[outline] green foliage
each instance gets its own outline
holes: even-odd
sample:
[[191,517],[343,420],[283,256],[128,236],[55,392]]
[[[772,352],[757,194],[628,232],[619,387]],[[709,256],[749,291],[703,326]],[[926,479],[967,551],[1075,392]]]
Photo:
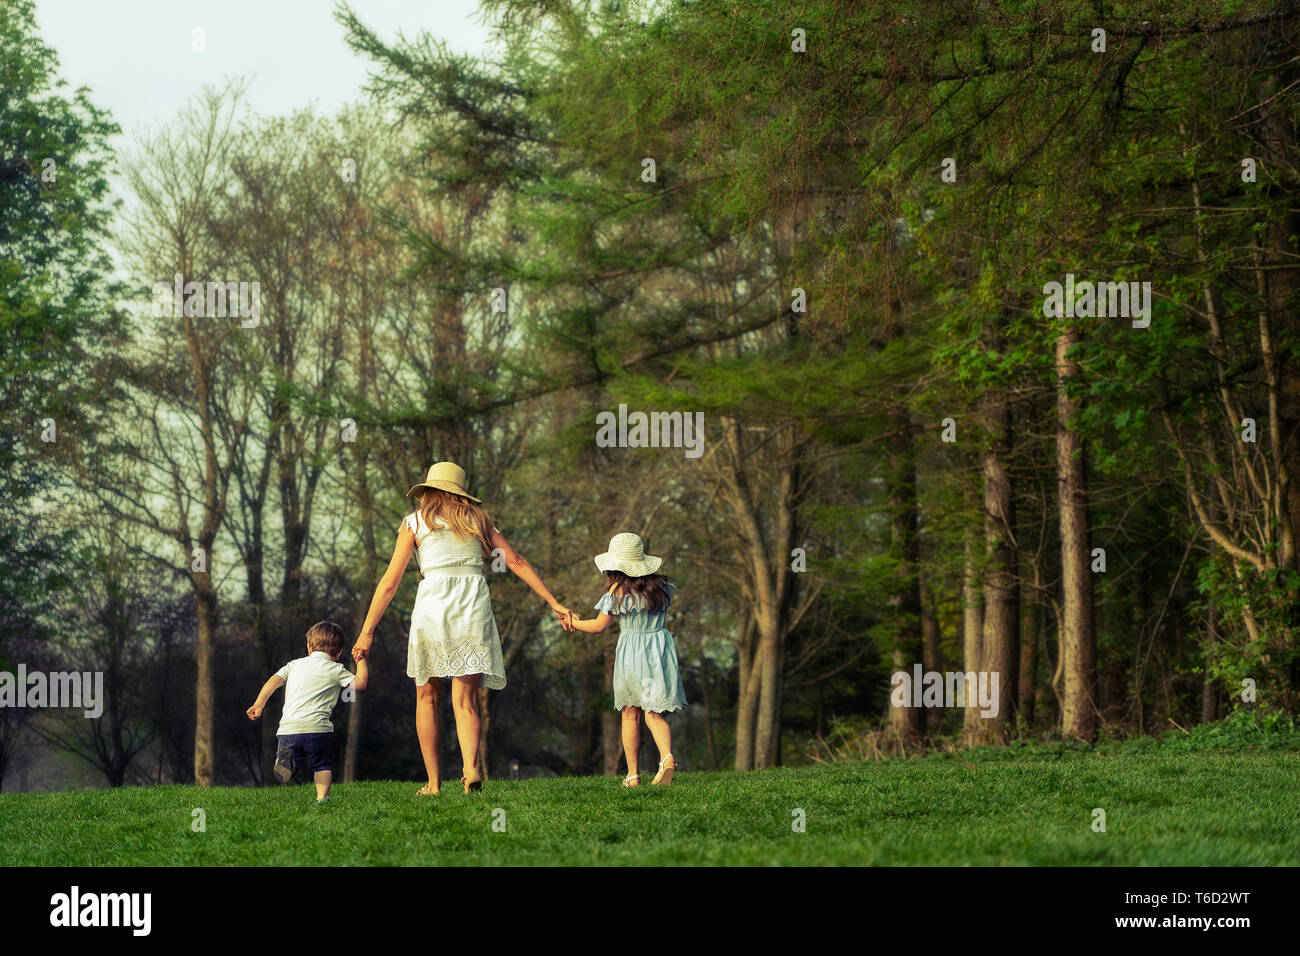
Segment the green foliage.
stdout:
[[[109,303],[118,289],[103,279],[110,264],[101,246],[110,214],[107,172],[111,154],[106,140],[119,128],[91,104],[84,88],[69,96],[61,92],[54,54],[37,36],[32,0],[15,0],[0,7],[0,219],[0,501],[0,555],[0,662],[5,656],[4,641],[43,634],[47,597],[63,583],[59,553],[66,543],[40,520],[40,497],[57,480],[57,438],[68,441],[98,387],[86,375],[93,355],[122,328]],[[55,425],[56,444],[41,441],[46,421]]]
[[1292,715],[1241,709],[1221,720],[1196,725],[1187,732],[1171,731],[1160,739],[1160,748],[1174,752],[1222,749],[1228,750],[1300,751],[1300,722]]
[[1017,739],[1003,747],[981,746],[959,751],[943,750],[924,756],[928,760],[964,760],[977,763],[1027,760],[1066,760],[1090,753],[1109,756],[1152,755],[1167,753],[1203,753],[1217,751],[1300,751],[1300,722],[1290,715],[1241,710],[1221,720],[1194,725],[1189,731],[1172,729],[1157,737],[1147,735],[1101,741],[1094,745],[1074,741]]

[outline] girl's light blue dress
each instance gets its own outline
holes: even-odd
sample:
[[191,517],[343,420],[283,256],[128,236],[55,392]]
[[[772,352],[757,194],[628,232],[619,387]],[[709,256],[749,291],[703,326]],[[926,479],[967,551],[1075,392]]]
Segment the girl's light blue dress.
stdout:
[[[644,600],[633,595],[616,596],[606,592],[594,607],[619,619],[620,634],[616,648],[613,681],[615,710],[621,710],[626,707],[638,707],[650,712],[661,713],[679,710],[687,704],[678,664],[675,643],[669,630],[664,626],[667,608],[651,613],[646,608]],[[677,587],[670,582],[668,586],[670,597]]]

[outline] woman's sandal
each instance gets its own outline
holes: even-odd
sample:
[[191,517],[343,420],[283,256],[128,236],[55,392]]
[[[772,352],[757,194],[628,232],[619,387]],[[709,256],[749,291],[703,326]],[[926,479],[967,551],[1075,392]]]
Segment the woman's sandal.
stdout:
[[[670,752],[660,761],[658,773],[652,781],[652,785],[667,785],[671,784],[675,770],[675,759]],[[671,766],[667,764],[671,761]]]
[[431,788],[431,785],[427,784],[417,791],[417,795],[438,795],[439,791]]
[[[626,776],[621,785],[626,788],[631,788],[639,786],[639,780],[640,774],[634,774]],[[629,781],[637,781],[634,783]]]
[[482,776],[475,770],[475,778],[471,779],[463,775],[461,780],[465,795],[472,791],[479,792],[482,790]]

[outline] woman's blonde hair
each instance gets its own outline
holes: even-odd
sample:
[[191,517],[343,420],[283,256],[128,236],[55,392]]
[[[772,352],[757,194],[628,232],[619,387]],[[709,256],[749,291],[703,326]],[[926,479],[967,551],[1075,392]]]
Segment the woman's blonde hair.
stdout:
[[485,557],[492,553],[491,535],[494,524],[483,509],[465,497],[436,488],[424,488],[421,493],[420,513],[429,529],[443,527],[452,531],[459,539],[478,538]]

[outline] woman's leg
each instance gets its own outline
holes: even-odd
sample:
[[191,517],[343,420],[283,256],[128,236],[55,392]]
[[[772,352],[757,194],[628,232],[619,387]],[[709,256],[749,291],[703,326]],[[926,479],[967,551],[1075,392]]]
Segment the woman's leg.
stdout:
[[646,711],[645,716],[647,726],[651,733],[659,750],[660,762],[671,753],[671,732],[667,721],[661,714],[656,712]]
[[439,731],[438,718],[440,698],[441,682],[440,678],[432,678],[424,685],[417,685],[416,726],[421,751],[428,776],[428,784],[421,792],[438,793],[440,788],[439,755]]
[[479,778],[477,765],[481,723],[478,707],[478,690],[482,677],[481,673],[462,677],[452,677],[453,708],[456,722],[457,733],[463,760],[463,776],[472,781]]
[[640,724],[641,710],[637,707],[624,707],[622,712],[621,735],[629,777],[638,774],[638,760],[640,740]]

